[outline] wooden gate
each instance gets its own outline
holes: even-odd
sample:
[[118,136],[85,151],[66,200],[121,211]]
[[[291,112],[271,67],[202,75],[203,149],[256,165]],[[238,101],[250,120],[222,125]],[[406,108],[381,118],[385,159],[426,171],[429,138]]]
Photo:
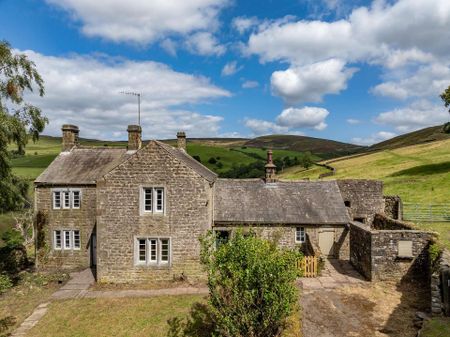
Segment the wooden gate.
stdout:
[[303,272],[303,277],[315,277],[317,276],[318,268],[318,260],[316,256],[304,256],[302,259],[297,261],[297,268],[302,270]]

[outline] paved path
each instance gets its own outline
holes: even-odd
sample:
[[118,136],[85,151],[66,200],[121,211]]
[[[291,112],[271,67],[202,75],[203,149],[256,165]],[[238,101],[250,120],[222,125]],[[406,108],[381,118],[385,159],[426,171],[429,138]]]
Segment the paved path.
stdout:
[[352,284],[369,284],[369,282],[354,269],[348,261],[334,259],[332,260],[326,260],[325,265],[320,277],[312,278],[302,278],[299,282],[299,284],[304,291],[311,291],[327,289],[332,289]]
[[52,295],[51,299],[56,300],[66,299],[73,298],[78,298],[82,297],[87,293],[90,286],[95,283],[95,279],[93,273],[91,269],[86,269],[82,271],[69,274],[71,278],[67,283]]
[[11,336],[12,337],[19,337],[26,336],[26,334],[31,328],[35,326],[38,322],[46,313],[48,309],[49,302],[47,302],[39,305],[28,318],[25,319],[25,320]]

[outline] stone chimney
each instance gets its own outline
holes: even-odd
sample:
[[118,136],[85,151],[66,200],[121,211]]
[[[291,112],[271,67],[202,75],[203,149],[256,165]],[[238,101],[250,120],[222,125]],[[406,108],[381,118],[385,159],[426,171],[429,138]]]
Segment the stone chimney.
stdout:
[[70,151],[74,146],[78,145],[78,139],[79,129],[77,126],[68,124],[64,124],[62,127],[62,150],[63,152]]
[[273,159],[272,150],[268,150],[267,153],[267,162],[265,166],[265,182],[268,183],[275,182],[276,180],[276,165],[273,163]]
[[185,132],[180,131],[178,132],[177,133],[177,145],[178,149],[182,150],[186,152],[187,149],[186,144],[186,136]]
[[128,133],[128,144],[127,149],[130,150],[134,151],[135,150],[139,150],[142,146],[142,141],[141,136],[142,130],[141,126],[137,125],[129,125],[127,129]]

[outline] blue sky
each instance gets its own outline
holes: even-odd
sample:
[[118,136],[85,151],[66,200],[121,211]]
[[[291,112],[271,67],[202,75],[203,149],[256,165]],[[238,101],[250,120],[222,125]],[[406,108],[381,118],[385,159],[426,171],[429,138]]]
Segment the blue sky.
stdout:
[[363,144],[378,142],[396,135],[447,121],[449,116],[438,96],[450,83],[450,4],[448,0],[353,1],[329,0],[278,1],[184,0],[98,0],[0,0],[0,38],[9,41],[18,52],[26,53],[36,63],[46,82],[46,95],[43,99],[30,94],[28,99],[42,108],[51,121],[45,133],[59,136],[61,123],[72,123],[80,126],[81,136],[106,139],[125,139],[126,125],[136,123],[136,104],[132,97],[121,95],[119,91],[137,91],[142,93],[142,122],[144,138],[172,138],[178,130],[185,130],[190,137],[250,137],[267,134],[297,134]]

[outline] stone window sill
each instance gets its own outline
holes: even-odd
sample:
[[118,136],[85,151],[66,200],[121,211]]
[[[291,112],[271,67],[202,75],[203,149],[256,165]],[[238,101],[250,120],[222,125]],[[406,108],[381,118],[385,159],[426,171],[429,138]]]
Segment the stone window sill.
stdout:
[[415,258],[412,256],[397,256],[397,260],[411,260]]

